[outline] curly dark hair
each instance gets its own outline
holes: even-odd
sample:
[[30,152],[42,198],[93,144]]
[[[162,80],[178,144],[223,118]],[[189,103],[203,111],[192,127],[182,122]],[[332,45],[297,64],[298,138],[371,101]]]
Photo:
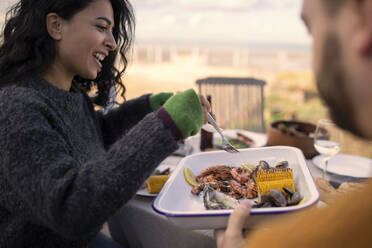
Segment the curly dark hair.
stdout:
[[[49,36],[46,26],[46,16],[50,13],[55,13],[65,20],[69,20],[77,13],[85,8],[95,0],[20,0],[6,12],[4,29],[0,38],[2,42],[0,45],[0,84],[7,83],[31,76],[39,76],[47,70],[54,60],[56,55],[55,41]],[[114,21],[115,25],[112,32],[118,46],[117,50],[109,54],[102,63],[102,69],[95,80],[88,80],[75,75],[73,82],[85,90],[90,90],[92,86],[97,86],[98,92],[96,99],[96,103],[103,106],[107,105],[109,98],[109,92],[111,87],[115,87],[124,99],[125,87],[122,81],[122,76],[128,64],[127,55],[133,41],[135,24],[133,9],[131,4],[126,0],[110,0],[114,14]],[[121,68],[116,68],[115,64],[117,56],[119,56]]]

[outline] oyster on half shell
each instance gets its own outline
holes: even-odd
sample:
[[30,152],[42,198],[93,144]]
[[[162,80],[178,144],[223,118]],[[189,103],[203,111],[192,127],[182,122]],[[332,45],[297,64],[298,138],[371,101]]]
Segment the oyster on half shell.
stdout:
[[208,183],[204,186],[203,193],[203,199],[204,205],[207,210],[230,209],[234,209],[239,203],[236,199],[229,196],[223,193],[217,191],[211,187],[210,187]]

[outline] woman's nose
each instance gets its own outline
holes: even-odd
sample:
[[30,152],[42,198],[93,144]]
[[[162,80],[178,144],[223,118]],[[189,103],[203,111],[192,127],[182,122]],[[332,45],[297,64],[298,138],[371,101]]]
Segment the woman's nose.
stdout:
[[110,31],[108,35],[108,36],[105,42],[105,46],[109,48],[111,50],[109,51],[113,51],[117,48],[117,44],[113,35]]

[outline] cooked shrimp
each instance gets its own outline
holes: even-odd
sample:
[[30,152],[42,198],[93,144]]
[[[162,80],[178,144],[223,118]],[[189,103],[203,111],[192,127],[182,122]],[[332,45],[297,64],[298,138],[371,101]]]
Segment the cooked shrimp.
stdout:
[[250,177],[250,173],[246,170],[242,168],[236,167],[231,169],[231,174],[234,179],[238,182],[242,184],[248,181]]
[[222,178],[224,175],[232,177],[231,176],[231,167],[230,167],[226,165],[217,165],[208,168],[202,171],[197,177],[197,179],[199,179],[203,177],[205,177],[211,174],[215,175],[219,174]]
[[[257,191],[253,180],[252,180],[248,182],[248,187],[247,185],[243,185],[234,180],[231,180],[230,183],[231,188],[234,192],[239,194],[249,199],[251,199],[257,197]],[[252,184],[253,181],[253,186]]]

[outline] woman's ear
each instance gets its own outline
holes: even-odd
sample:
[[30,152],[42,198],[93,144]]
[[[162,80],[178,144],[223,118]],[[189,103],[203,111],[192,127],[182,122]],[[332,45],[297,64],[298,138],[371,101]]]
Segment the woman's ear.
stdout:
[[46,27],[49,34],[53,39],[58,41],[62,39],[62,26],[63,22],[61,18],[55,13],[49,13],[46,17]]

